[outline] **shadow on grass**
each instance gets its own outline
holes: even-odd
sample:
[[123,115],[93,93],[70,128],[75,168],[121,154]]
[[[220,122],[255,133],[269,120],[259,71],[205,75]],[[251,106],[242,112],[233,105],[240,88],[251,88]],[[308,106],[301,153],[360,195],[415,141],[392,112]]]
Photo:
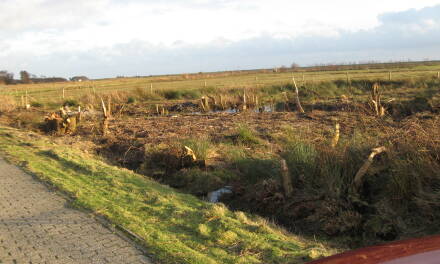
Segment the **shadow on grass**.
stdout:
[[67,160],[67,159],[60,157],[57,153],[52,150],[43,150],[45,151],[40,151],[36,153],[38,155],[44,157],[49,158],[58,162],[61,166],[67,170],[72,170],[79,173],[89,175],[93,174],[93,171],[75,162]]

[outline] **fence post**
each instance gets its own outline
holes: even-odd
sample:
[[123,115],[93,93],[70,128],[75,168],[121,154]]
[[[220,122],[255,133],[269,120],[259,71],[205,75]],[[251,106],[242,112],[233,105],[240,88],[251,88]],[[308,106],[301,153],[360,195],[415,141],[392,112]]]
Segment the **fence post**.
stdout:
[[28,99],[28,92],[26,89],[25,94],[25,108],[27,111],[30,107],[30,105]]
[[243,111],[247,110],[247,104],[246,95],[246,91],[244,88],[243,95]]
[[389,80],[390,82],[392,78],[392,74],[390,70],[389,72]]
[[287,198],[291,197],[293,192],[293,188],[286,160],[285,159],[281,159],[280,164],[283,187],[285,195]]

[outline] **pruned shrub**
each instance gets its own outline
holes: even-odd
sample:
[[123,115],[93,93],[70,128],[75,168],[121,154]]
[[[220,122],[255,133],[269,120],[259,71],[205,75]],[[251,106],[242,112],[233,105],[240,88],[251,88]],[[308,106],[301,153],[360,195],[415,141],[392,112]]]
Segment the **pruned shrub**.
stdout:
[[199,91],[197,90],[179,90],[175,89],[177,90],[168,90],[163,92],[163,96],[167,99],[169,100],[186,99],[196,99],[200,97],[201,95]]
[[63,106],[75,107],[80,105],[79,104],[78,101],[77,101],[73,99],[68,99],[63,102]]
[[44,104],[40,102],[31,102],[31,107],[40,108],[44,106]]

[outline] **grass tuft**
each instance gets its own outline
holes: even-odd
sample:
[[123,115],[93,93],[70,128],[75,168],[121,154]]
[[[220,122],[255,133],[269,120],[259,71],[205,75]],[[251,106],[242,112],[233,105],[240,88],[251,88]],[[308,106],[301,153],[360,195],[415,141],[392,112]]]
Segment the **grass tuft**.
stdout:
[[208,156],[209,152],[212,147],[212,143],[210,139],[207,137],[202,137],[200,138],[191,138],[185,139],[181,141],[181,144],[188,147],[193,150],[198,160],[205,160]]
[[261,144],[261,139],[256,135],[254,131],[247,126],[245,125],[240,125],[237,130],[236,139],[237,143],[242,144],[248,146],[258,145]]

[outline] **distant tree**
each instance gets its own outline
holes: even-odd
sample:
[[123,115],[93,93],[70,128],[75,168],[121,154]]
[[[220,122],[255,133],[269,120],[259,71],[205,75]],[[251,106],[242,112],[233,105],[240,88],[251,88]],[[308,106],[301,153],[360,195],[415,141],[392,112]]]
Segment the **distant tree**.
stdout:
[[287,66],[283,65],[282,66],[278,68],[279,72],[287,72],[288,68]]
[[6,84],[10,84],[14,83],[14,78],[13,80],[14,74],[4,70],[3,70],[1,71],[0,72],[0,83]]
[[20,74],[20,76],[22,83],[29,84],[27,83],[31,83],[30,74],[26,71],[21,71]]
[[300,67],[300,65],[294,62],[292,63],[290,68],[295,70],[296,69]]

